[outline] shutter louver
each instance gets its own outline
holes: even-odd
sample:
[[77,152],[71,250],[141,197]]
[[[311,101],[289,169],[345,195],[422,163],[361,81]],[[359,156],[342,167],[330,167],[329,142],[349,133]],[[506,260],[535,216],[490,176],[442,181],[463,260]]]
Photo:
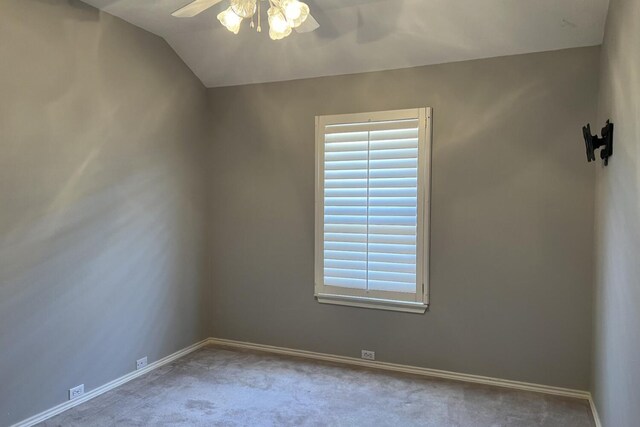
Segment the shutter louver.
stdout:
[[324,126],[324,182],[323,279],[324,285],[370,291],[383,291],[415,294],[417,290],[418,196],[419,122],[418,118],[410,119],[333,124]]

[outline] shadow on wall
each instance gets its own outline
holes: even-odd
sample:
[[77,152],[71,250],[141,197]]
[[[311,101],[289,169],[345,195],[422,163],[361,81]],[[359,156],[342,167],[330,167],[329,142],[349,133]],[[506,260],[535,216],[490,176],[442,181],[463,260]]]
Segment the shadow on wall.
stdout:
[[8,425],[67,400],[65,390],[83,382],[87,391],[133,370],[136,358],[147,355],[150,362],[204,338],[205,314],[201,301],[207,289],[204,170],[206,94],[201,84],[161,39],[78,2],[14,1],[0,5],[0,39],[12,42],[0,45],[0,56],[5,59],[0,74],[0,241],[0,425]]

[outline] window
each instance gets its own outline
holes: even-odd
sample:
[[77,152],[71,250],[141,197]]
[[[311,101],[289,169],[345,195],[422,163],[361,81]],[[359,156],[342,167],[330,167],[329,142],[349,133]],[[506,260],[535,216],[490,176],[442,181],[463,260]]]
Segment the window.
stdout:
[[418,313],[424,313],[428,304],[429,202],[431,141],[431,108],[316,117],[316,224],[315,295],[319,302]]

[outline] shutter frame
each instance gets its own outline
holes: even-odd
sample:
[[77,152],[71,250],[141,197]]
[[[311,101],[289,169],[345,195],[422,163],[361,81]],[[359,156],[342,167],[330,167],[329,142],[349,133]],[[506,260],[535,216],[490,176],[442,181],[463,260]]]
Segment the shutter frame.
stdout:
[[[316,117],[315,274],[315,295],[319,302],[326,303],[411,312],[424,312],[428,305],[429,249],[431,158],[431,108],[412,109]],[[407,231],[412,227],[401,223],[395,224],[393,218],[415,218],[414,239]],[[402,254],[411,252],[412,245],[415,253],[415,266]],[[325,188],[327,192],[327,222],[325,228]],[[417,127],[417,148],[413,148],[412,141]],[[367,135],[365,152],[361,138],[365,130]],[[366,234],[362,234],[362,217],[366,218]],[[369,224],[372,217],[381,219],[381,223]],[[366,188],[366,203],[363,204],[362,188]],[[364,252],[367,258],[366,269],[362,270]],[[362,251],[362,237],[366,236],[366,248]],[[330,176],[325,182],[325,165]],[[366,170],[367,178],[363,180],[361,170]],[[325,266],[325,251],[330,255]],[[367,208],[364,217],[360,205]],[[362,160],[364,151],[367,155],[367,160]],[[369,259],[374,252],[375,262]],[[379,217],[370,213],[376,213],[386,216]],[[325,249],[325,237],[329,239]],[[384,251],[377,254],[373,249]],[[361,288],[365,281],[367,289]],[[354,252],[339,252],[346,249]]]

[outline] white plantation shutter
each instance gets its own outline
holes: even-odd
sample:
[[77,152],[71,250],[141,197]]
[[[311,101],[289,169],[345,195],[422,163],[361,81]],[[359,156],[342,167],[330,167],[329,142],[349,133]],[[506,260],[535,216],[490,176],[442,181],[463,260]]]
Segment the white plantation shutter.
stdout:
[[426,142],[430,130],[427,126],[429,115],[427,109],[417,109],[387,112],[318,117],[317,125],[318,165],[317,169],[316,270],[316,295],[320,301],[353,305],[366,305],[371,300],[384,301],[381,308],[396,309],[399,305],[413,311],[411,303],[425,306],[426,266],[425,236],[428,223],[426,219],[429,146]]

